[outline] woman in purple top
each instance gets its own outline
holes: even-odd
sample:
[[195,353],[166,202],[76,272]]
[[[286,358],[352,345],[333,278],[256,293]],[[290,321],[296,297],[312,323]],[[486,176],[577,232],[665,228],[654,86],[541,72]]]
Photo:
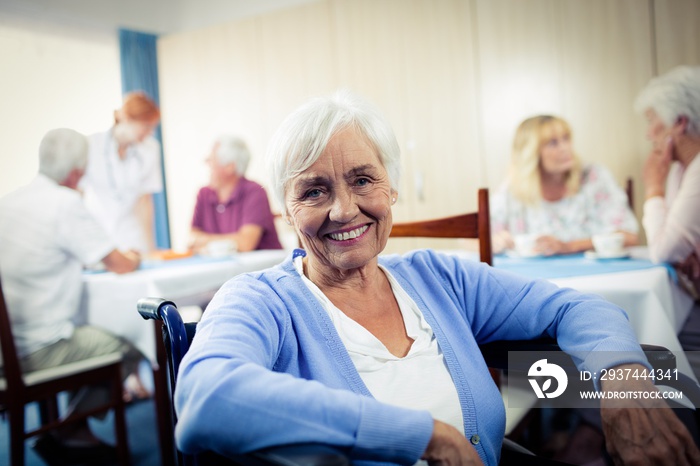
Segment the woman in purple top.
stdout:
[[281,249],[267,195],[262,186],[245,178],[244,174],[250,159],[250,153],[245,143],[237,137],[222,136],[215,143],[207,162],[211,170],[209,186],[201,188],[198,194],[192,222],[190,247],[196,252],[201,251],[212,241],[230,240],[239,252],[245,252],[260,249]]

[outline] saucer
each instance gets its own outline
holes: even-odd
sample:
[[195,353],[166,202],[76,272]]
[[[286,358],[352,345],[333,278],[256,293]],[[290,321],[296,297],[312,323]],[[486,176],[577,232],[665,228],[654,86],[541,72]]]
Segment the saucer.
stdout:
[[584,258],[589,259],[602,260],[623,259],[631,257],[629,251],[623,249],[623,250],[617,252],[613,254],[602,255],[593,250],[586,251],[584,254]]

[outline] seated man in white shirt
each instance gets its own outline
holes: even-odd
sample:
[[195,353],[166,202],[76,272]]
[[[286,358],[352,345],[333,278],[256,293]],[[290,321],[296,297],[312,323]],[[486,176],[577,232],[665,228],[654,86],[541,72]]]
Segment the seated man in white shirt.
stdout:
[[[86,136],[69,129],[57,129],[48,132],[42,140],[39,149],[39,173],[29,184],[0,199],[0,275],[22,370],[29,371],[53,367],[91,357],[118,352],[122,353],[125,376],[135,372],[143,355],[129,343],[99,328],[88,326],[77,327],[71,322],[79,310],[82,289],[81,274],[84,265],[102,261],[109,271],[124,273],[138,269],[140,258],[134,252],[120,252],[86,209],[76,188],[87,164],[88,142]],[[112,452],[113,448],[101,443],[91,432],[85,420],[59,432],[39,438],[34,447],[41,456],[57,456],[78,461]],[[96,388],[71,395],[75,411],[84,411],[107,394],[106,390]]]

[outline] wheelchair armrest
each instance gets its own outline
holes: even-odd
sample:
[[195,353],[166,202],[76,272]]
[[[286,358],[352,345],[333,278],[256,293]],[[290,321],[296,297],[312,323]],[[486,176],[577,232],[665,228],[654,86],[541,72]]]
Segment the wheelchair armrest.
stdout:
[[349,466],[350,462],[347,456],[337,449],[323,444],[295,444],[265,448],[243,455],[227,458],[211,452],[202,453],[197,456],[196,464],[211,466],[230,466],[234,465],[245,466]]
[[558,352],[562,351],[555,339],[545,338],[531,340],[503,340],[495,341],[480,345],[480,349],[487,365],[490,368],[504,370],[511,370],[521,372],[527,372],[530,366],[515,367],[509,366],[508,355],[508,351],[529,351]]
[[144,320],[152,319],[155,320],[162,320],[160,313],[160,309],[163,305],[168,304],[175,306],[173,302],[165,300],[161,298],[148,297],[139,299],[137,303],[137,310]]
[[[558,352],[562,351],[555,339],[545,338],[533,340],[515,340],[509,341],[505,340],[492,342],[480,345],[480,349],[488,367],[503,370],[510,370],[527,372],[529,366],[515,367],[508,365],[508,351],[544,351]],[[661,346],[642,344],[641,346],[652,368],[665,370],[676,368],[676,359],[674,354],[666,348]],[[570,368],[565,367],[564,369],[576,370],[572,360]]]

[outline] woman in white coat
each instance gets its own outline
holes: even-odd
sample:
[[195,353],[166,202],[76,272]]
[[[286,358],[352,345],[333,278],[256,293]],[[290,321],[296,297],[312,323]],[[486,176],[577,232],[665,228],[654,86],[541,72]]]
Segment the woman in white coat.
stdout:
[[81,185],[88,209],[117,244],[120,249],[145,253],[155,248],[153,229],[154,210],[152,194],[162,191],[163,186],[159,142],[151,135],[161,119],[157,104],[143,92],[134,92],[126,95],[122,107],[115,111],[115,124],[109,130],[90,136],[90,150],[88,167]]

